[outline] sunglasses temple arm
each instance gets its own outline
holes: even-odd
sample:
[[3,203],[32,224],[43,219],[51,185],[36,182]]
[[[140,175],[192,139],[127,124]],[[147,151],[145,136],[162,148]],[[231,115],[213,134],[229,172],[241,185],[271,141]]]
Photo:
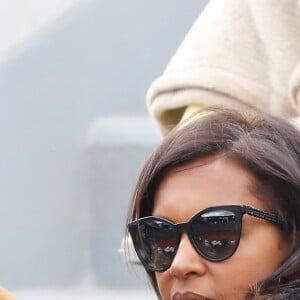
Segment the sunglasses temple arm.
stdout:
[[252,216],[269,221],[274,222],[272,223],[282,224],[282,219],[278,215],[271,213],[267,212],[257,209],[247,206],[243,206],[244,210],[244,214],[245,213]]

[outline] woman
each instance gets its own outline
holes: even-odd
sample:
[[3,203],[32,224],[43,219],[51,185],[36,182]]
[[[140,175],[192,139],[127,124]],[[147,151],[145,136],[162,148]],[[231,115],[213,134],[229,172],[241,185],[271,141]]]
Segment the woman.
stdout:
[[201,117],[177,130],[173,130],[153,153],[145,164],[137,183],[129,216],[128,229],[133,240],[136,251],[150,278],[153,286],[159,298],[164,300],[269,299],[300,299],[297,290],[300,286],[300,132],[285,120],[256,112],[244,114],[229,110],[214,109],[212,113],[207,111],[198,113]]

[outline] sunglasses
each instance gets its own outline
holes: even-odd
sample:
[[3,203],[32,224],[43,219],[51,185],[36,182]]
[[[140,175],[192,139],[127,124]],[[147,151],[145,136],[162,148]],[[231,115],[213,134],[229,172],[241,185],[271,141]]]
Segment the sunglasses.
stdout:
[[138,219],[128,224],[128,230],[133,241],[135,250],[140,260],[146,269],[150,271],[160,272],[164,271],[170,267],[178,249],[182,232],[186,232],[195,250],[204,258],[209,261],[216,262],[225,260],[232,256],[237,249],[241,235],[242,217],[245,214],[258,218],[266,220],[279,225],[282,224],[282,220],[278,215],[247,206],[233,205],[219,206],[206,208],[195,215],[187,222],[181,223],[174,223],[166,219],[154,216],[149,216]]

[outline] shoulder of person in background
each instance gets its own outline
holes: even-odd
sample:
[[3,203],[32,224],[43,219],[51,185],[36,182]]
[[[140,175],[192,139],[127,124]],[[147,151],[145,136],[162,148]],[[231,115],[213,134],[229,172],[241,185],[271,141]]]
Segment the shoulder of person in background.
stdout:
[[194,105],[210,106],[215,105],[244,110],[255,108],[285,118],[293,118],[300,115],[300,10],[299,0],[281,1],[264,1],[256,0],[234,1],[226,1],[211,0],[195,22],[168,64],[162,75],[151,84],[147,94],[147,104],[150,113],[158,124],[163,136],[167,133],[181,121],[187,107]]
[[1,287],[0,288],[0,300],[16,300],[16,298],[9,293],[5,288]]

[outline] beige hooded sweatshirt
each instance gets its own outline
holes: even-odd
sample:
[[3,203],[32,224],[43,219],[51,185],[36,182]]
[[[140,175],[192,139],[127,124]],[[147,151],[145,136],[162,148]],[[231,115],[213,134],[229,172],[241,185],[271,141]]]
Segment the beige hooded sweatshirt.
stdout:
[[194,104],[209,105],[219,105],[241,109],[250,109],[254,107],[273,114],[291,118],[300,115],[300,0],[211,0],[194,24],[170,61],[161,77],[157,78],[150,87],[147,94],[147,103],[150,113],[158,123],[163,134],[167,133],[179,122],[186,107]]

